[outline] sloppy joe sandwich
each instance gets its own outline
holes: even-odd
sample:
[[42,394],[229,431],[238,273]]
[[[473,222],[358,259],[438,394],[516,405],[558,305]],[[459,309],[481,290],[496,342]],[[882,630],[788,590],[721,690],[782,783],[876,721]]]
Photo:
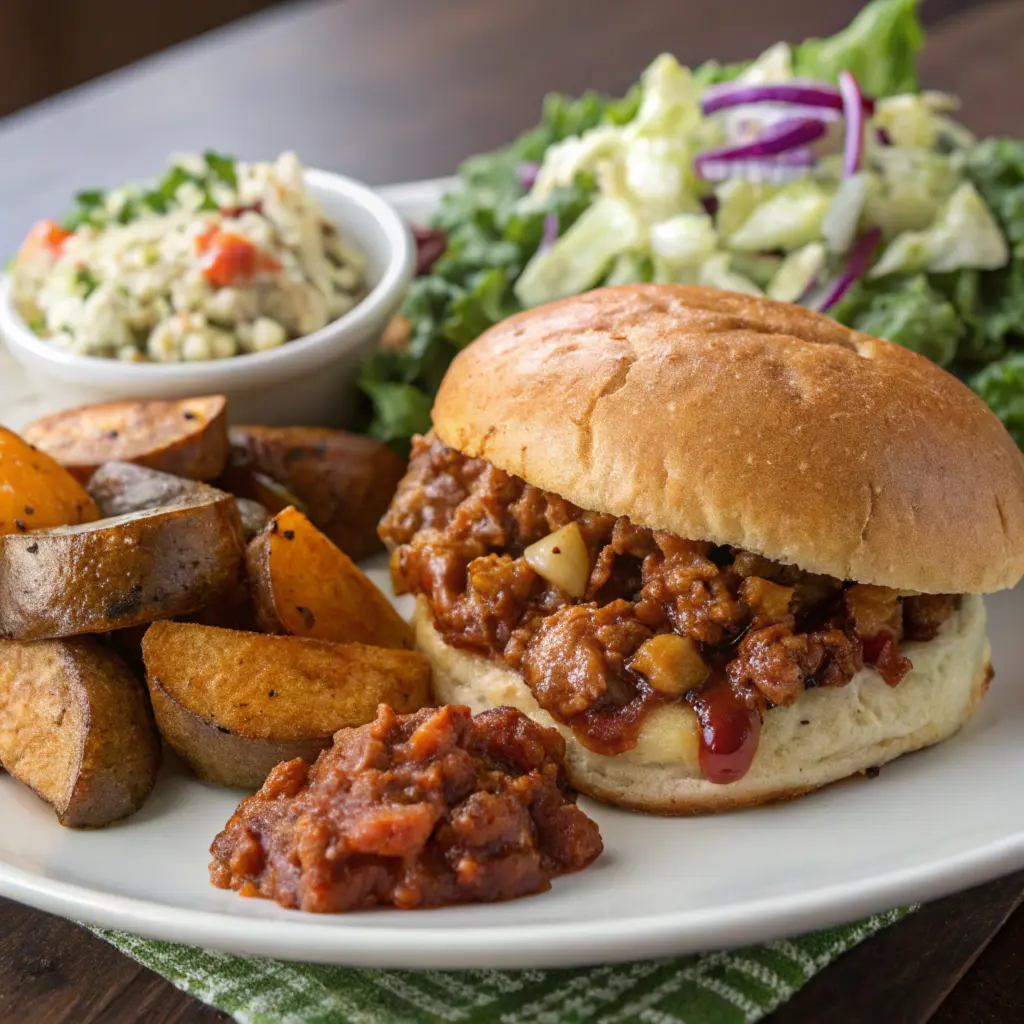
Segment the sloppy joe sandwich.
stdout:
[[417,594],[416,643],[432,662],[436,698],[476,710],[511,704],[564,735],[570,781],[584,793],[629,807],[667,813],[707,812],[798,795],[951,736],[970,718],[991,677],[982,594],[1012,586],[1024,575],[1024,459],[994,414],[961,382],[909,350],[852,331],[810,310],[745,295],[687,286],[639,285],[603,289],[521,313],[492,328],[454,360],[435,401],[432,434],[416,440],[408,472],[381,527],[398,588]]

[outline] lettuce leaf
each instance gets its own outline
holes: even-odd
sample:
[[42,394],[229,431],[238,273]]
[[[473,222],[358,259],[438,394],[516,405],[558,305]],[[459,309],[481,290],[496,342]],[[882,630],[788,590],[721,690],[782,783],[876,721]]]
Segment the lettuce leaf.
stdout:
[[1020,448],[1024,449],[1024,352],[1018,351],[990,364],[973,376],[969,381],[970,385],[986,402],[1000,418]]
[[963,326],[954,304],[940,291],[933,287],[925,275],[919,275],[876,282],[860,281],[830,313],[837,320],[860,331],[901,345],[923,355],[942,366],[950,365],[956,356]]
[[918,16],[919,0],[874,0],[863,8],[846,29],[829,38],[808,40],[794,48],[794,68],[796,76],[834,81],[841,70],[852,71],[864,93],[877,97],[917,91],[916,57],[925,42]]
[[413,324],[412,336],[403,351],[378,350],[364,363],[358,384],[366,400],[354,425],[406,452],[411,434],[428,429],[431,401],[450,362],[458,351],[490,326],[521,308],[512,287],[542,241],[545,217],[555,215],[563,235],[590,206],[598,190],[592,176],[579,174],[571,185],[553,188],[543,201],[524,209],[519,202],[524,193],[517,169],[522,162],[540,160],[550,145],[603,123],[627,123],[636,113],[640,95],[635,89],[622,99],[609,99],[590,92],[576,100],[553,94],[545,100],[541,123],[498,152],[472,157],[460,167],[460,188],[443,198],[433,223],[448,233],[448,248],[429,274],[414,280],[402,310]]

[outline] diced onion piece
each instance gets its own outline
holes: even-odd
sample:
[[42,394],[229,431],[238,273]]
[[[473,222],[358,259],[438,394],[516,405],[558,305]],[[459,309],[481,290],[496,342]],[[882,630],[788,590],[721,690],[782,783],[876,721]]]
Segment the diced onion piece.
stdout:
[[630,668],[644,677],[652,689],[663,696],[677,698],[703,684],[710,672],[701,655],[699,643],[692,638],[672,633],[656,635],[644,642],[631,661]]
[[[808,107],[819,107],[826,110],[843,110],[843,99],[839,89],[818,82],[793,80],[789,82],[754,85],[743,81],[728,82],[709,87],[702,96],[702,107],[705,114],[744,105],[764,103],[790,103]],[[862,103],[868,113],[872,113],[875,105],[872,99],[862,96]]]
[[902,613],[899,601],[899,592],[886,587],[862,584],[856,584],[847,589],[844,596],[848,613],[853,622],[855,635],[860,639],[874,637],[884,633],[899,638],[902,632]]
[[774,583],[761,577],[751,576],[744,579],[739,592],[742,599],[754,613],[757,619],[767,622],[780,622],[788,615],[795,588]]
[[861,167],[863,151],[865,118],[863,99],[858,83],[849,71],[844,70],[839,73],[838,78],[839,90],[841,94],[846,125],[846,136],[844,146],[843,172],[845,178],[857,173]]
[[575,598],[582,598],[586,592],[591,570],[589,555],[579,525],[573,522],[527,547],[524,552],[524,558],[528,565],[544,579]]

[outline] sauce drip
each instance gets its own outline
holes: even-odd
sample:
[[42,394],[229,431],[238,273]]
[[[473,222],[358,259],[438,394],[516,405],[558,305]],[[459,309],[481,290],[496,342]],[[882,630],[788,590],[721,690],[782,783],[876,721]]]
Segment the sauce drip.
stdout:
[[702,773],[709,782],[720,784],[732,783],[743,777],[749,769],[757,749],[761,727],[761,717],[757,710],[749,708],[728,684],[724,677],[718,677],[695,696],[692,703],[700,724],[699,749],[699,762]]

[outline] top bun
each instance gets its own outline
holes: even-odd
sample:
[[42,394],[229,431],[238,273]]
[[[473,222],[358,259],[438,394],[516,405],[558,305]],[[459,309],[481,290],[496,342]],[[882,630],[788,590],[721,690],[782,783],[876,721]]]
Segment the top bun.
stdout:
[[960,381],[909,350],[848,329],[821,314],[793,305],[713,289],[670,285],[634,285],[602,289],[521,313],[491,328],[456,358],[443,381],[433,411],[434,430],[444,443],[588,509],[627,517],[641,526],[744,549],[834,577],[924,593],[982,593],[1012,586],[1024,575],[1024,458],[995,415]]

